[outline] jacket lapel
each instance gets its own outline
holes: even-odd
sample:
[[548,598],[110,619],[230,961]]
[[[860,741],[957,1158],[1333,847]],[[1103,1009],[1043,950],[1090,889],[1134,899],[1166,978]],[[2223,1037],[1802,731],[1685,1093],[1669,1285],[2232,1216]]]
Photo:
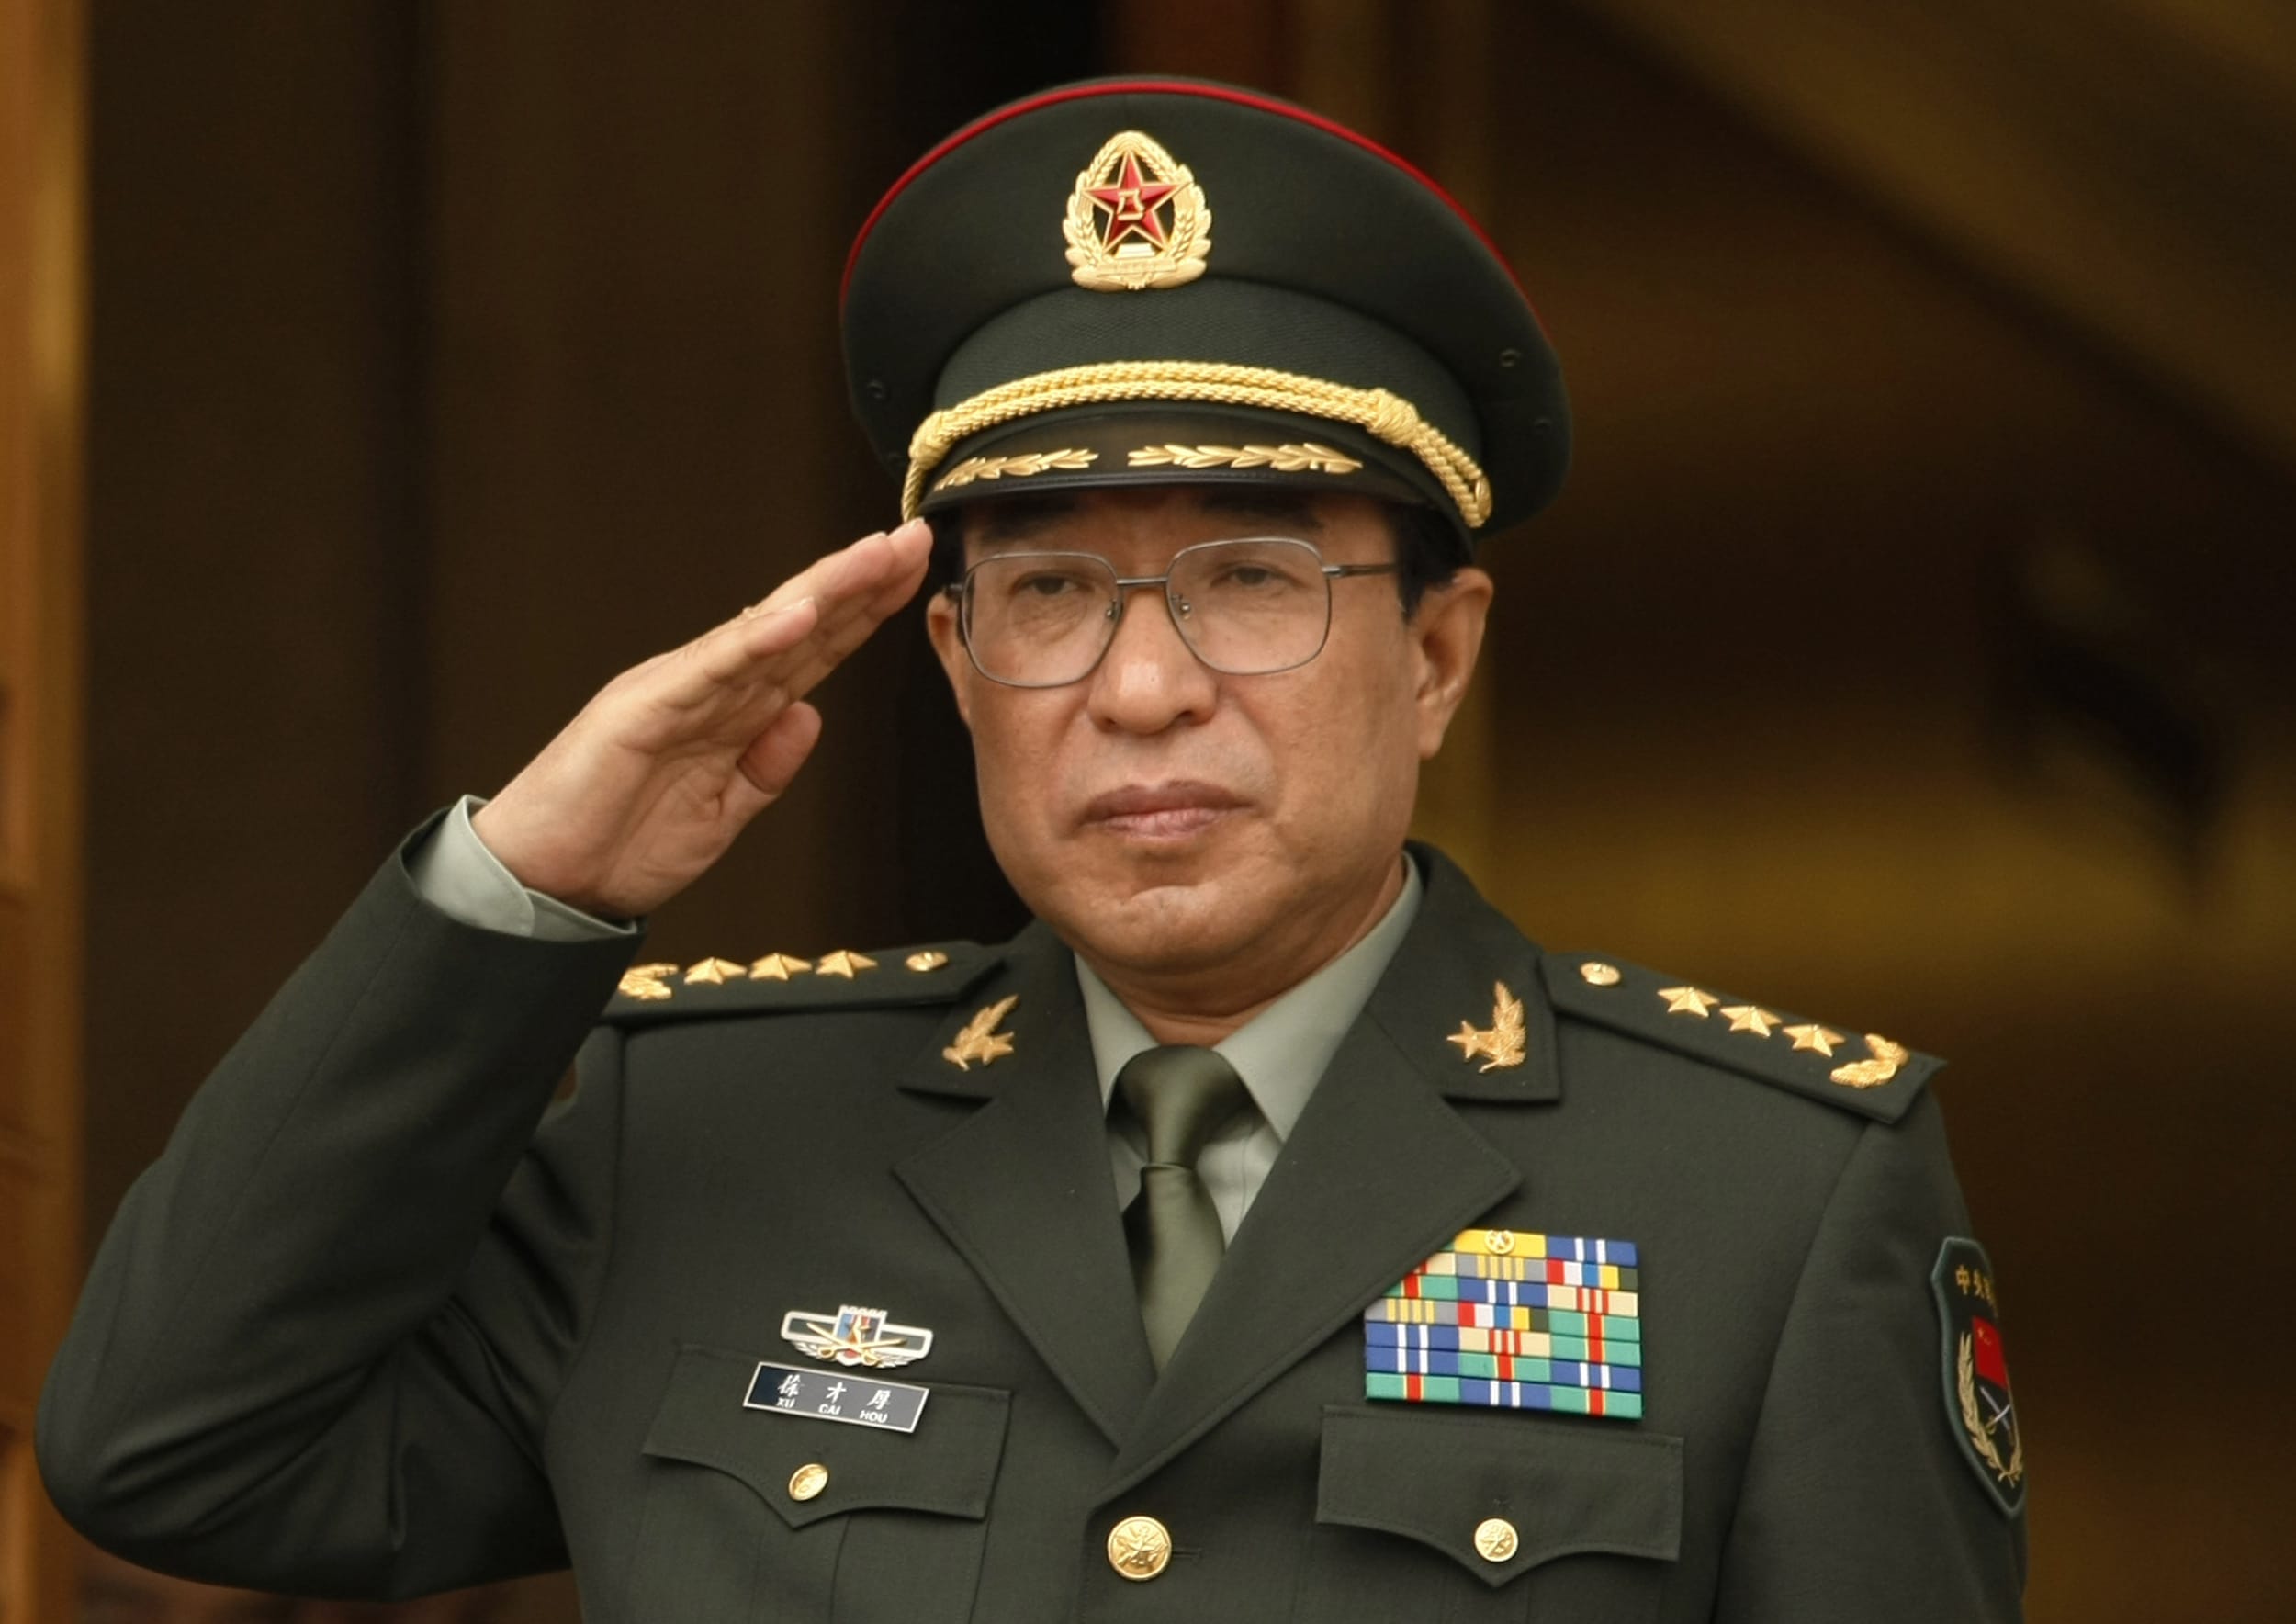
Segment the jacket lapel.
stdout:
[[[894,1169],[923,1210],[965,1258],[1087,1416],[1115,1443],[1121,1443],[1154,1379],[1112,1189],[1105,1117],[1072,957],[1040,923],[1015,940],[1006,970],[967,998],[901,1083],[914,1090],[985,1098],[981,1110],[903,1159]],[[940,1053],[976,1011],[1009,995],[1018,995],[1001,1027],[1014,1037],[1012,1053],[961,1072]]]
[[[1144,1478],[1362,1313],[1364,1307],[1520,1184],[1520,1170],[1474,1130],[1446,1098],[1504,1104],[1548,1103],[1559,1096],[1552,1020],[1538,971],[1538,953],[1438,853],[1414,847],[1428,885],[1419,914],[1372,998],[1322,1077],[1237,1235],[1196,1317],[1120,1450],[1107,1493],[1118,1494]],[[1486,1069],[1446,1037],[1460,1027],[1493,1028],[1496,982],[1523,1003],[1522,1062]]]

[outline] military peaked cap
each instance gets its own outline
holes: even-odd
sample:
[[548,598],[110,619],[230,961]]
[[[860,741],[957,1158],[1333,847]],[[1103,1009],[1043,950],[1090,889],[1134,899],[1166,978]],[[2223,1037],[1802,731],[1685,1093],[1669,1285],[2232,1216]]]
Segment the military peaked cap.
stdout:
[[886,467],[902,477],[905,517],[991,493],[1183,479],[1345,491],[1426,504],[1449,517],[1464,539],[1529,517],[1554,497],[1569,460],[1569,408],[1556,356],[1512,271],[1476,223],[1424,174],[1367,140],[1308,110],[1239,88],[1197,81],[1115,79],[1053,88],[986,115],[940,142],[898,180],[861,229],[846,269],[841,323],[854,408]]

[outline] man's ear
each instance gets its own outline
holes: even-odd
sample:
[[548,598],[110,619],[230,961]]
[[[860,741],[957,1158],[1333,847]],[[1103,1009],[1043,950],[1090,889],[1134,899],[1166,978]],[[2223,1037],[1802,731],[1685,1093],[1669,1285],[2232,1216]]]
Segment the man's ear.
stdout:
[[1475,668],[1494,592],[1494,583],[1485,571],[1470,566],[1460,569],[1448,582],[1428,589],[1407,626],[1419,672],[1417,695],[1419,755],[1423,761],[1433,758],[1439,750],[1451,719],[1462,701]]
[[973,671],[962,641],[956,603],[947,592],[932,589],[926,606],[927,630],[949,683],[961,719],[970,727],[969,700]]

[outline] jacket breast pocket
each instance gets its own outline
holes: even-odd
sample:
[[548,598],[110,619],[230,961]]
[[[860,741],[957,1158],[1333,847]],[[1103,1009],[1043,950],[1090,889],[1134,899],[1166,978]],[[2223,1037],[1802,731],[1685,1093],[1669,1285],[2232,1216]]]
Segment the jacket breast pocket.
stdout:
[[647,1485],[625,1615],[633,1620],[867,1619],[899,1617],[915,1624],[959,1624],[970,1617],[985,1529],[985,1521],[1004,1445],[1010,1395],[1002,1390],[933,1384],[915,1433],[744,1407],[758,1359],[690,1345],[681,1349],[646,1439]]
[[1316,1519],[1296,1618],[1301,1620],[1569,1620],[1572,1624],[1645,1624],[1656,1615],[1665,1580],[1679,1554],[1683,1515],[1682,1442],[1676,1438],[1514,1413],[1432,1411],[1421,1406],[1334,1405],[1323,1413]]

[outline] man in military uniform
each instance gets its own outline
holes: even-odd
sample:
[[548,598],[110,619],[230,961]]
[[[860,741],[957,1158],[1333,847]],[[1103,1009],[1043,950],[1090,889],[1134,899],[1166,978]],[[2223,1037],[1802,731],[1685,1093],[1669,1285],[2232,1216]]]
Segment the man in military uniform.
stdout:
[[[1952,1179],[1925,1055],[1608,958],[1542,953],[1406,831],[1415,788],[1472,671],[1492,593],[1471,544],[1547,502],[1568,456],[1560,374],[1528,303],[1474,224],[1408,164],[1303,110],[1212,85],[1074,85],[985,117],[921,160],[862,229],[843,302],[856,407],[903,486],[904,524],[826,558],[739,617],[617,679],[491,803],[458,806],[412,838],[209,1081],[107,1237],[42,1409],[41,1460],[68,1516],[132,1558],[202,1577],[352,1596],[413,1593],[572,1562],[592,1619],[1925,1619],[2017,1616],[2024,1469],[1992,1281]],[[802,696],[917,592],[939,557],[926,622],[974,738],[986,829],[1037,922],[1012,942],[635,964],[637,919],[701,874],[797,773],[821,722]],[[563,1111],[544,1109],[578,1045],[582,1082]]]

